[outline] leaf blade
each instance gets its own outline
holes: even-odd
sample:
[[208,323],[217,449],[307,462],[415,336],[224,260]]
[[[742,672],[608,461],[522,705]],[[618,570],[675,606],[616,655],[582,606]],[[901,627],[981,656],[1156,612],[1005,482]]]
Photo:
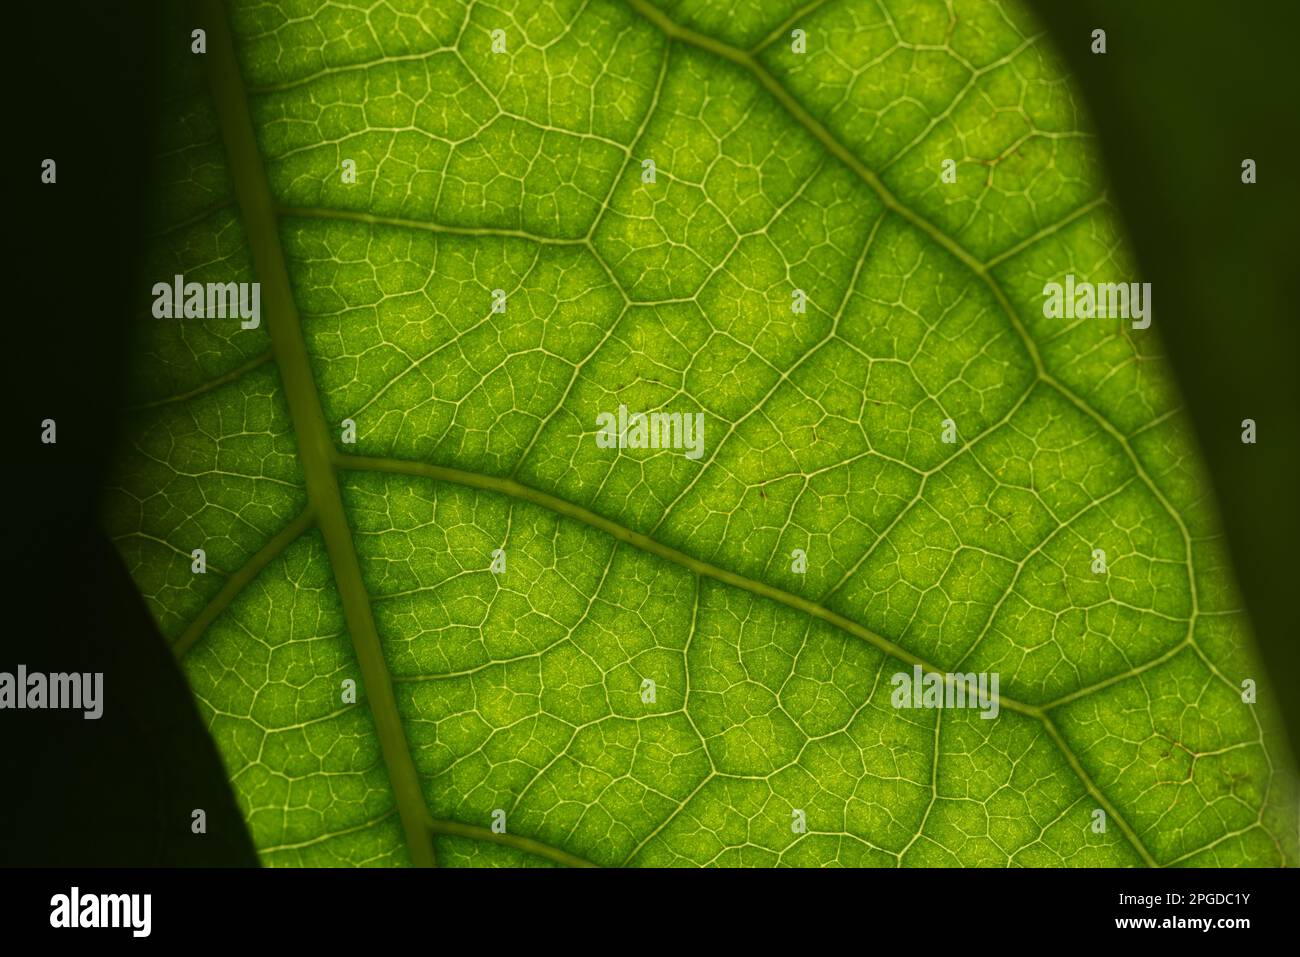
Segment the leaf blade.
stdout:
[[[247,165],[265,160],[275,192],[254,202],[261,242],[285,258],[272,328],[295,334],[277,353],[314,503],[327,502],[331,563],[387,736],[384,761],[399,766],[407,846],[425,845],[428,814],[479,827],[503,804],[512,828],[600,863],[1168,863],[1194,859],[1291,860],[1263,726],[1239,733],[1241,790],[1201,802],[1174,788],[1163,809],[1139,798],[1137,765],[1091,734],[1086,708],[1167,683],[1196,657],[1203,677],[1216,669],[1198,648],[1198,549],[1212,555],[1213,520],[1187,476],[1194,453],[1176,430],[1175,400],[1143,344],[1086,327],[1059,332],[1035,317],[1034,284],[1066,267],[1095,276],[1123,252],[1085,154],[1076,188],[972,218],[968,192],[936,205],[911,158],[943,142],[965,113],[921,118],[885,153],[841,118],[818,119],[773,46],[751,55],[635,1],[584,6],[570,23],[552,9],[514,26],[530,40],[564,43],[556,63],[581,61],[581,38],[642,43],[624,93],[601,138],[633,137],[621,160],[580,159],[524,193],[557,202],[581,171],[605,206],[577,200],[554,222],[523,200],[443,206],[442,182],[473,183],[487,168],[452,149],[433,157],[443,178],[373,166],[385,194],[310,187],[323,169],[310,132],[281,130],[312,95],[357,96],[353,73],[373,73],[382,112],[404,109],[392,72],[465,71],[514,124],[570,122],[569,139],[519,133],[538,156],[578,149],[596,114],[558,93],[541,100],[486,54],[487,21],[472,14],[457,32],[370,59],[351,50],[295,59],[289,73],[260,52],[274,28],[244,49],[259,126]],[[594,414],[623,402],[646,409],[689,402],[729,428],[698,467],[667,454],[602,461],[580,442]],[[993,723],[935,711],[930,725],[883,706],[880,675],[924,659],[928,670],[1003,669],[1006,712]],[[1011,67],[1032,56],[1029,82],[1052,79],[1050,65],[1022,32],[1005,49],[973,51],[971,89],[1001,95]],[[646,577],[679,596],[656,634],[621,592]],[[483,558],[492,542],[510,542],[511,561],[541,575],[520,593],[490,576]],[[1113,578],[1101,586],[1071,562],[1107,534],[1120,544]],[[636,717],[636,687],[648,667],[681,708]],[[791,582],[782,556],[819,541],[834,557],[814,575]],[[666,150],[662,199],[648,203],[635,150]],[[351,413],[364,422],[358,457],[333,446],[324,423]],[[507,169],[526,162],[483,111],[474,121]],[[964,444],[948,456],[936,436],[945,412],[961,421]],[[785,315],[793,281],[813,290],[806,322]],[[814,24],[858,15],[855,4],[810,5]],[[1055,146],[1008,175],[1013,186],[1062,156]],[[1245,630],[1215,644],[1225,664],[1243,660]],[[1089,809],[1100,804],[1119,828],[1092,835]],[[933,30],[920,3],[896,30]],[[509,288],[505,317],[488,312],[487,291]],[[863,701],[837,725],[845,681]],[[1082,646],[1063,647],[1055,621],[1084,632]],[[689,573],[697,580],[690,623],[680,620]],[[311,215],[267,225],[280,203]],[[814,822],[802,839],[789,829],[796,808]],[[322,110],[304,126],[351,128]],[[781,25],[771,19],[735,27],[743,37]],[[392,135],[390,151],[419,158],[421,149]],[[1049,97],[1036,116],[1054,123],[1063,106]],[[360,465],[436,481],[361,475]],[[870,644],[849,652],[831,624]],[[869,656],[841,675],[835,653]],[[234,21],[245,30],[263,14],[240,7]],[[524,43],[517,70],[543,70]],[[533,531],[516,552],[516,511]],[[1172,841],[1160,829],[1171,812],[1183,822]],[[475,635],[468,649],[444,646],[447,635]],[[1151,740],[1173,720],[1162,715],[1142,730]],[[448,131],[430,120],[415,125],[434,140]],[[878,175],[844,141],[885,166]],[[365,830],[353,815],[340,834]]]

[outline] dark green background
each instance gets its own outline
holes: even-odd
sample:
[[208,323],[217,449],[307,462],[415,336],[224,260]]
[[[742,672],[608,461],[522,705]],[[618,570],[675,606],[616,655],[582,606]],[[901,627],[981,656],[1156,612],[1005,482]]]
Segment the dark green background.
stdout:
[[[5,609],[0,670],[103,670],[115,705],[96,723],[66,712],[6,712],[0,720],[0,862],[24,864],[255,864],[255,855],[221,767],[181,674],[95,517],[95,504],[117,436],[128,314],[155,121],[168,84],[159,67],[161,44],[189,41],[181,4],[157,0],[105,5],[84,0],[7,8],[3,65],[10,133],[3,159],[11,215],[5,233],[9,268],[4,346],[8,387],[3,538]],[[1298,145],[1296,52],[1300,10],[1296,4],[1109,0],[1032,0],[1088,102],[1112,183],[1112,197],[1126,220],[1144,281],[1153,282],[1155,318],[1196,427],[1267,672],[1263,694],[1276,694],[1293,743],[1300,742],[1300,705],[1290,693],[1300,674],[1300,647],[1295,630],[1300,515],[1295,478],[1300,455],[1296,371],[1300,284],[1300,192],[1293,170]],[[50,155],[60,163],[57,188],[38,184],[39,162]],[[59,445],[40,446],[38,423],[47,416],[58,419]],[[197,806],[208,812],[208,835],[191,835],[188,813]],[[1240,162],[1248,156],[1259,164],[1257,185],[1240,183]],[[1258,421],[1258,445],[1240,443],[1241,419]],[[1092,29],[1107,30],[1108,53],[1090,53]]]
[[[1300,740],[1300,703],[1292,692],[1300,676],[1300,638],[1297,634],[1299,518],[1296,499],[1300,444],[1297,322],[1300,318],[1300,185],[1295,177],[1300,138],[1296,41],[1300,33],[1300,5],[1293,2],[1138,2],[1127,0],[1031,0],[1088,103],[1111,183],[1111,197],[1125,220],[1144,280],[1153,282],[1153,326],[1167,348],[1211,476],[1238,578],[1271,683],[1286,722],[1293,751]],[[1240,422],[1249,417],[1258,423],[1258,444],[1242,445]],[[1258,163],[1257,184],[1241,184],[1241,161],[1249,157]],[[1107,30],[1107,54],[1089,52],[1094,28]]]

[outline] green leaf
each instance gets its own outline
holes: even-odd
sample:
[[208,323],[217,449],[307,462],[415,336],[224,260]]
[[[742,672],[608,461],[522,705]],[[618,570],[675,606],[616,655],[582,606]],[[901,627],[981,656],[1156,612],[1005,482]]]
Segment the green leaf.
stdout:
[[[1272,865],[1297,863],[1295,778],[1238,598],[1193,438],[1151,326],[1043,317],[1045,282],[1138,280],[1072,89],[1035,24],[1016,5],[915,0],[735,3],[606,0],[465,4],[204,3],[205,55],[177,40],[173,113],[161,155],[151,280],[260,281],[264,321],[144,319],[132,378],[137,404],[106,512],[113,533],[164,632],[174,641],[267,864],[624,865]],[[598,447],[596,417],[620,409],[703,414],[705,451]],[[893,707],[891,677],[930,671],[1000,675],[1000,711]],[[207,552],[207,574],[191,573],[193,548]],[[791,51],[791,30],[807,32],[807,53]]]

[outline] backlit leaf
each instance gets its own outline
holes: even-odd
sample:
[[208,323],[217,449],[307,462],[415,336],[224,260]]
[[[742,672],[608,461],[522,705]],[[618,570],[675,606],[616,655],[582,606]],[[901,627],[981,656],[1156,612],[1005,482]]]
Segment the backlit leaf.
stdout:
[[[202,2],[208,52],[192,54],[179,16],[151,259],[142,285],[134,410],[107,510],[109,526],[163,630],[175,642],[266,864],[940,865],[1296,864],[1296,789],[1190,430],[1151,329],[1121,319],[1046,319],[1043,288],[1072,274],[1079,282],[1140,282],[1104,185],[1079,101],[1036,24],[1013,2],[888,1]],[[153,319],[143,290],[179,274],[196,282],[261,282],[263,320]],[[1000,710],[894,708],[892,676],[923,670],[1000,676]],[[703,449],[600,448],[597,418],[620,411],[703,414]]]

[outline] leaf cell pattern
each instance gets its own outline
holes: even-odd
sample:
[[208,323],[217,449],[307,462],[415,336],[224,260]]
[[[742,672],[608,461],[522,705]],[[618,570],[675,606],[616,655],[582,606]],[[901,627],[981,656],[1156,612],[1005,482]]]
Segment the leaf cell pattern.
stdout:
[[[1015,3],[966,0],[491,0],[430,4],[413,0],[203,0],[172,32],[207,29],[208,53],[172,50],[173,97],[158,159],[150,275],[263,284],[264,323],[141,320],[130,428],[108,497],[107,522],[158,622],[182,659],[265,863],[277,865],[818,865],[889,866],[1295,865],[1297,791],[1186,419],[1152,331],[1114,320],[1043,318],[1042,286],[1067,274],[1101,282],[1136,278],[1075,93],[1038,28]],[[705,453],[596,446],[595,418],[620,407],[704,414]],[[1000,713],[891,707],[891,675],[912,670],[1000,674]],[[1259,703],[1242,702],[1243,679],[1259,681]],[[207,552],[207,574],[189,570],[196,547]]]

